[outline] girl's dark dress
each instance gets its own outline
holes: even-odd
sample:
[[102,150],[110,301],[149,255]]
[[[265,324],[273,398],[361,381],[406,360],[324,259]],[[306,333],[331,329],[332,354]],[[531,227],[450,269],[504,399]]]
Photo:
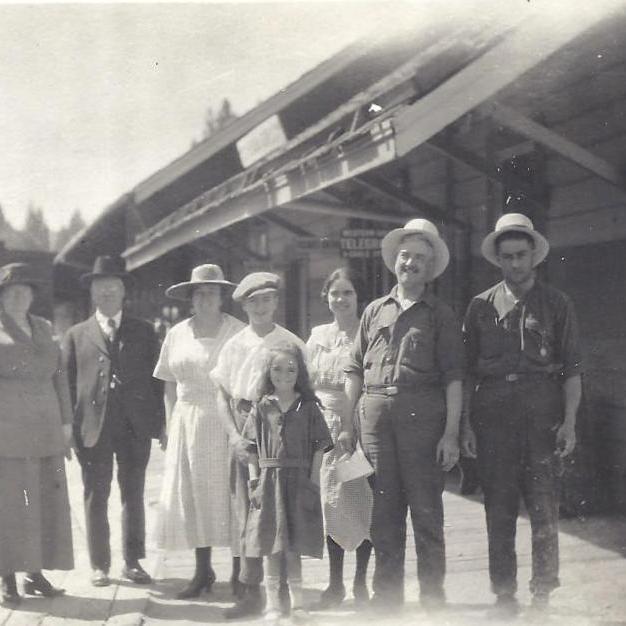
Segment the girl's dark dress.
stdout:
[[259,485],[251,492],[250,511],[246,528],[245,555],[251,557],[260,557],[286,551],[322,559],[323,549],[323,525],[319,487],[310,480],[311,465],[314,453],[319,450],[325,452],[333,447],[332,439],[317,403],[298,398],[287,411],[283,413],[276,399],[266,395],[252,410],[243,431],[244,436],[256,442],[260,469]]

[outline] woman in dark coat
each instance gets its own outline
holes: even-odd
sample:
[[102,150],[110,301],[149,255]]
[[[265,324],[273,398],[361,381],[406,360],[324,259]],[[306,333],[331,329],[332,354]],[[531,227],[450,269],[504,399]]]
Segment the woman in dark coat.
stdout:
[[16,586],[15,572],[25,571],[24,593],[51,597],[64,592],[51,585],[40,571],[44,569],[73,569],[73,557],[70,513],[63,454],[70,450],[72,414],[66,378],[60,367],[60,351],[53,339],[51,324],[45,319],[29,314],[35,290],[41,283],[32,268],[25,264],[13,263],[0,268],[0,421],[0,567],[2,582],[2,604],[11,607],[18,605],[21,599]]

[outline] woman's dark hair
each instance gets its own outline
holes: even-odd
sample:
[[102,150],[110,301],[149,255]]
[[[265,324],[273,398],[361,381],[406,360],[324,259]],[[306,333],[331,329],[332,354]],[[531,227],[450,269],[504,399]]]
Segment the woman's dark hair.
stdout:
[[326,279],[324,283],[320,294],[323,301],[327,301],[329,292],[335,281],[342,279],[347,280],[351,282],[355,290],[357,298],[357,308],[360,309],[365,300],[365,290],[362,278],[358,273],[349,266],[343,266],[332,271]]
[[257,395],[257,400],[259,400],[264,396],[274,393],[274,387],[271,381],[270,372],[272,363],[275,357],[280,354],[284,354],[294,359],[298,368],[298,372],[295,386],[295,390],[300,393],[302,399],[306,401],[311,401],[319,402],[312,387],[304,355],[299,347],[294,343],[286,341],[266,349],[263,355],[261,368],[262,374]]

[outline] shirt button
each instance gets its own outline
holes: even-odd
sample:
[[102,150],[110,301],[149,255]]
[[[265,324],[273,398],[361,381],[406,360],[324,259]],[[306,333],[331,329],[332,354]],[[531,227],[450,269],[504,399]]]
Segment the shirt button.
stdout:
[[104,360],[104,356],[100,355],[98,358],[98,361],[102,363],[105,359]]

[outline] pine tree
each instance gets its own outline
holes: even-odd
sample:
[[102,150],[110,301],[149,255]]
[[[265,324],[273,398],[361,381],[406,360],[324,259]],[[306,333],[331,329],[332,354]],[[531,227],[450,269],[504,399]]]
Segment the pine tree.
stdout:
[[29,249],[48,251],[50,248],[50,230],[46,222],[41,209],[36,207],[31,203],[28,207],[25,226],[22,232],[24,236],[26,244]]

